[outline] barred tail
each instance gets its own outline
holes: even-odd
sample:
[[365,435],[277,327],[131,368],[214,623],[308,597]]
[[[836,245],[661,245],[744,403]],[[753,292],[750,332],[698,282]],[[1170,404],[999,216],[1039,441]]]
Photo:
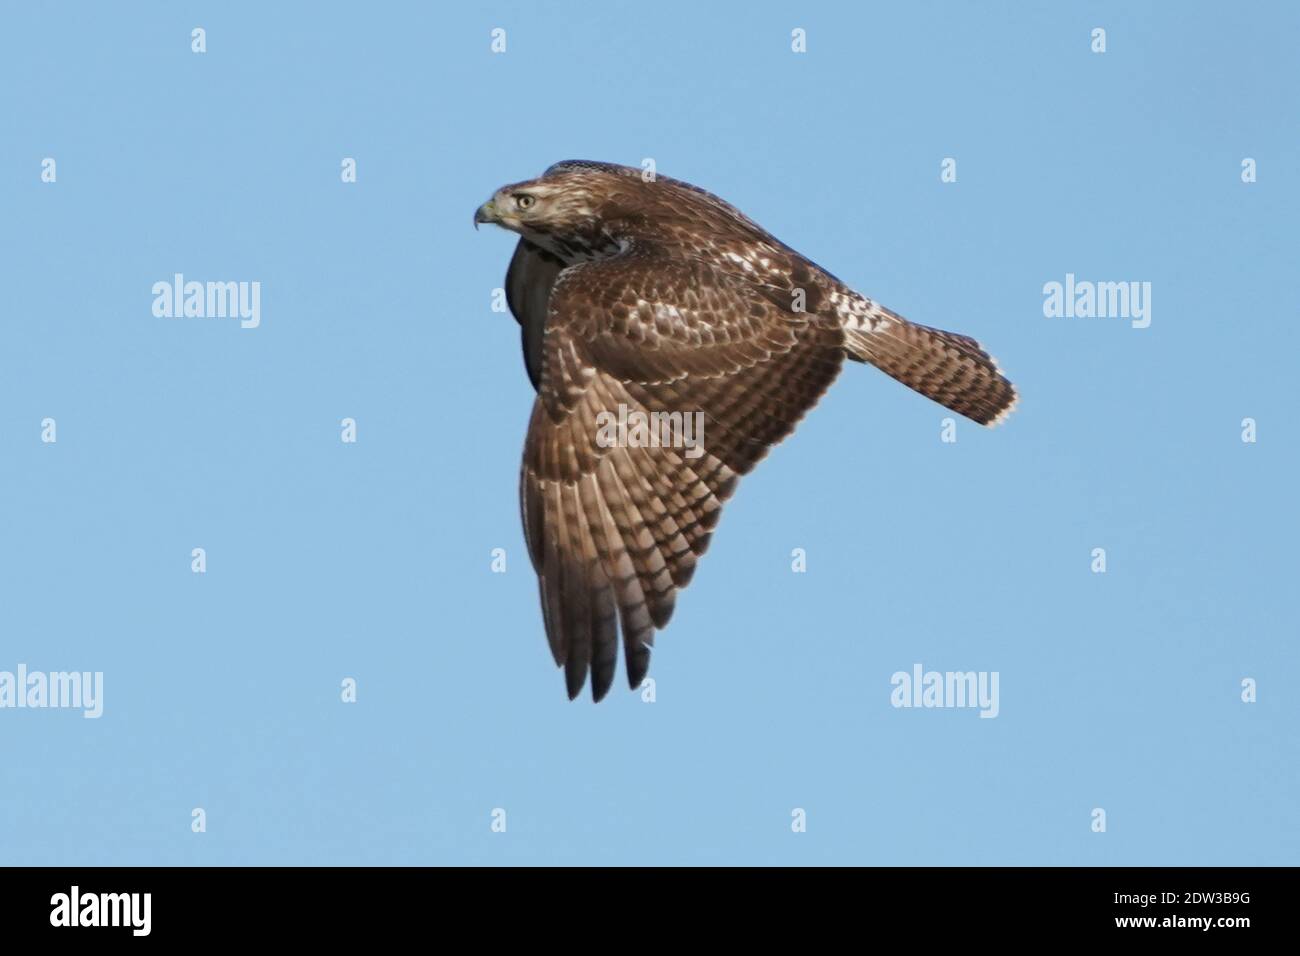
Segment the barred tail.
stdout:
[[845,348],[850,358],[871,364],[902,383],[948,408],[984,425],[995,426],[1009,415],[1017,403],[1017,391],[1010,381],[1003,376],[996,362],[976,340],[966,336],[915,324],[875,306],[876,314],[866,321],[845,327]]

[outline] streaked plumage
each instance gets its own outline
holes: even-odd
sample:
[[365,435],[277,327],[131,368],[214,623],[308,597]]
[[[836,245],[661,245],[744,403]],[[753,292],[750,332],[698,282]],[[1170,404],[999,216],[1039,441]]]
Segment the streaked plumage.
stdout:
[[[572,160],[552,166],[538,179],[503,187],[475,216],[475,222],[494,222],[521,234],[506,280],[507,302],[522,328],[526,369],[537,392],[524,450],[520,492],[525,535],[539,584],[547,638],[573,698],[591,671],[593,697],[601,700],[615,678],[620,630],[629,685],[636,689],[647,672],[654,635],[671,617],[677,592],[688,583],[738,479],[789,433],[835,379],[845,358],[868,363],[977,423],[995,425],[1013,409],[1017,393],[980,345],[968,337],[913,324],[866,298],[776,239],[723,200],[688,184],[660,176],[647,182],[640,169]],[[704,454],[689,459],[679,447],[603,447],[597,442],[598,416],[621,406],[648,412],[704,412]]]

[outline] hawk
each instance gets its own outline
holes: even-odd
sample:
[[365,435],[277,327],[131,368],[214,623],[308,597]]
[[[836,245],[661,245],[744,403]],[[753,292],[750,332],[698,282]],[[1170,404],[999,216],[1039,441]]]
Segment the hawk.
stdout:
[[[508,305],[521,327],[526,370],[536,392],[523,455],[520,492],[525,539],[538,580],[546,637],[571,699],[579,694],[590,671],[593,700],[604,698],[615,678],[620,631],[629,686],[636,690],[647,673],[655,631],[668,625],[678,591],[689,583],[736,482],[791,431],[834,381],[845,359],[870,364],[930,399],[983,425],[996,425],[1014,409],[1018,393],[981,345],[967,336],[914,324],[864,296],[777,239],[725,201],[693,185],[630,167],[590,161],[565,161],[549,167],[541,177],[503,187],[475,212],[474,223],[494,223],[521,235],[505,278]],[[670,420],[673,413],[703,415],[702,443],[691,449],[669,441],[610,440],[601,427],[614,413]]]

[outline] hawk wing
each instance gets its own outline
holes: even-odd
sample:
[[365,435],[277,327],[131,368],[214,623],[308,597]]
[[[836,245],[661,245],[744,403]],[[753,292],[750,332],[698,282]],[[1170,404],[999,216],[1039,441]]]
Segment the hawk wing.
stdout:
[[526,239],[521,239],[512,258],[506,277],[506,296],[509,307],[521,325],[523,348],[526,369],[535,390],[540,387],[541,351],[547,307],[550,291],[563,266],[560,259]]
[[[561,271],[547,293],[519,288],[526,342],[537,302],[546,301],[545,332],[539,343],[540,380],[523,456],[521,498],[525,535],[539,584],[545,627],[554,658],[565,670],[569,697],[577,696],[591,670],[593,699],[601,700],[613,682],[621,628],[629,686],[637,688],[647,672],[654,632],[669,622],[677,591],[688,583],[738,479],[794,428],[836,377],[844,358],[842,329],[821,316],[787,311],[780,303],[705,263],[633,250],[616,257],[577,264]],[[601,412],[617,413],[621,405],[629,412],[703,413],[702,454],[675,447],[603,447],[597,440]]]

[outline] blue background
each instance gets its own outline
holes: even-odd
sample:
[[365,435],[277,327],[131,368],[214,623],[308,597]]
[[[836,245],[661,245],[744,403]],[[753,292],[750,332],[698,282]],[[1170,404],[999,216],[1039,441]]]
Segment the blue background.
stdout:
[[[1295,567],[1297,98],[1295,6],[1171,4],[551,4],[6,4],[0,36],[0,208],[5,300],[0,367],[0,670],[103,670],[106,712],[0,710],[0,860],[9,864],[464,863],[1300,864]],[[639,164],[650,156],[662,172],[712,189],[853,286],[916,321],[980,337],[1022,389],[1020,411],[994,432],[960,421],[956,445],[939,442],[943,410],[866,366],[851,365],[803,427],[742,484],[654,656],[655,704],[619,684],[606,702],[568,701],[549,657],[517,512],[518,461],[531,401],[512,317],[489,309],[515,240],[469,222],[491,191],[569,157]],[[1001,714],[891,708],[889,676],[914,665],[1001,672]],[[153,317],[151,285],[172,277],[262,282],[262,326]],[[1066,276],[1152,282],[1152,323],[1043,317],[1042,285]],[[358,183],[340,183],[342,157],[358,160]],[[507,29],[508,53],[490,53],[491,28]],[[207,549],[208,573],[190,573],[191,548]],[[1090,573],[1092,548],[1107,549],[1109,573]],[[358,703],[339,702],[342,678],[358,680]],[[358,420],[358,443],[340,442],[341,418]],[[1242,678],[1258,680],[1259,703],[1240,702]],[[44,417],[58,419],[58,444],[40,443]],[[958,183],[940,183],[942,158],[958,160]],[[1241,183],[1242,157],[1258,160],[1259,182]],[[207,29],[207,54],[190,52],[192,27]],[[790,52],[792,28],[807,29],[808,53]],[[42,158],[57,159],[58,183],[40,182]],[[507,809],[508,833],[490,832],[492,808]],[[1259,421],[1258,444],[1240,441],[1245,416]],[[1089,50],[1094,26],[1109,31],[1105,55]],[[508,573],[490,573],[495,547],[507,549]],[[208,832],[191,833],[192,808],[206,809]],[[795,547],[807,549],[808,573],[790,572]],[[1108,832],[1091,832],[1092,808],[1107,810]],[[794,807],[808,811],[807,833],[790,831]]]

